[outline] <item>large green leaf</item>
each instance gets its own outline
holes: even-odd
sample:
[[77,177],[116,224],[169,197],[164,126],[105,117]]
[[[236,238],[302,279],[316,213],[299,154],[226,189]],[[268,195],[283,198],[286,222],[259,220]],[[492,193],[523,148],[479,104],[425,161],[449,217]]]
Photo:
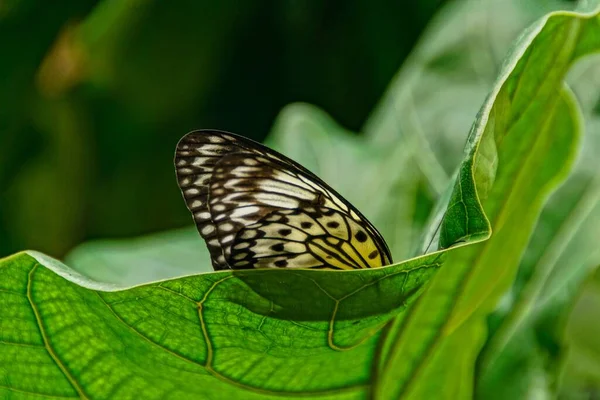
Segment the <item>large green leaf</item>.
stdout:
[[[481,398],[507,398],[514,397],[515,392],[532,390],[544,386],[553,392],[556,388],[557,378],[556,373],[564,352],[558,350],[558,346],[571,347],[569,343],[564,343],[563,334],[566,316],[578,294],[585,278],[591,269],[600,264],[600,252],[597,246],[597,239],[600,235],[600,178],[597,173],[597,158],[600,142],[600,118],[596,109],[600,87],[600,78],[597,74],[600,58],[591,57],[575,67],[568,77],[568,81],[580,103],[586,123],[586,131],[580,156],[573,172],[568,179],[551,197],[546,205],[520,264],[517,279],[511,290],[504,300],[503,305],[490,319],[491,336],[480,358],[480,374],[478,378],[478,391]],[[515,384],[509,386],[502,384],[508,378]],[[588,314],[589,321],[597,319]],[[569,363],[570,369],[576,363]],[[600,385],[599,379],[595,385]]]
[[344,272],[335,271],[285,270],[230,271],[197,275],[125,289],[99,284],[75,273],[60,263],[39,253],[21,253],[0,261],[0,397],[18,396],[104,398],[252,398],[267,394],[283,397],[301,394],[315,398],[325,398],[336,395],[346,398],[363,398],[368,388],[371,371],[370,362],[383,325],[393,316],[401,316],[442,261],[440,253],[381,269]]
[[[564,77],[574,61],[600,49],[599,14],[589,15],[559,12],[546,16],[526,32],[505,65],[498,83],[484,105],[473,128],[468,145],[469,156],[463,163],[442,226],[439,243],[443,247],[475,237],[485,237],[486,231],[479,218],[474,220],[454,217],[465,215],[479,216],[479,200],[494,230],[493,238],[483,243],[461,248],[451,253],[441,270],[406,316],[392,325],[380,352],[375,393],[383,398],[469,398],[472,394],[475,359],[485,340],[485,324],[487,315],[495,308],[502,294],[508,289],[514,278],[519,262],[544,201],[551,189],[566,176],[576,151],[581,118],[571,93],[563,84]],[[472,202],[474,190],[478,201]],[[456,220],[466,223],[457,226]]]

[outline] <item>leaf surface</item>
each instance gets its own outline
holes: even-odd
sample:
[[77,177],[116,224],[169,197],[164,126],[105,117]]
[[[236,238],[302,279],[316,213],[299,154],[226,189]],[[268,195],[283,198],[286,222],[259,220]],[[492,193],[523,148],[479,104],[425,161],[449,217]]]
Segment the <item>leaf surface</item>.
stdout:
[[441,263],[439,253],[386,268],[339,273],[335,271],[281,270],[230,271],[196,275],[129,288],[122,288],[98,283],[75,273],[64,265],[39,253],[19,253],[0,262],[0,396],[108,398],[254,398],[266,395],[283,398],[292,396],[364,398],[370,378],[370,361],[383,325],[393,316],[400,316],[418,295],[424,284]]
[[549,193],[567,174],[575,156],[581,127],[581,118],[572,94],[564,85],[563,80],[570,66],[582,56],[600,50],[598,14],[584,14],[558,12],[550,14],[528,29],[514,48],[492,93],[484,104],[473,127],[467,147],[469,156],[463,162],[442,225],[439,243],[441,247],[488,236],[483,222],[489,221],[494,232],[491,239],[479,244],[462,247],[450,253],[443,267],[417,302],[402,319],[394,322],[380,350],[374,393],[378,398],[470,398],[473,390],[474,362],[486,338],[485,325],[487,315],[494,310],[502,294],[510,287],[538,216]]

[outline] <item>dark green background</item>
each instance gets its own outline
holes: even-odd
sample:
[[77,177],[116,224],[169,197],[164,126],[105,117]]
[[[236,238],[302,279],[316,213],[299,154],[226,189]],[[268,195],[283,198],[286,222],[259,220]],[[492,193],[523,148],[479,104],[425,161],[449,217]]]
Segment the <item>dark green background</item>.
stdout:
[[91,238],[129,236],[192,224],[175,182],[172,161],[176,141],[189,130],[203,128],[230,130],[262,141],[282,106],[302,100],[322,107],[344,126],[357,131],[443,0],[406,1],[220,1],[64,1],[55,3],[11,0],[0,5],[0,210],[0,257],[29,247],[59,257],[75,245]]

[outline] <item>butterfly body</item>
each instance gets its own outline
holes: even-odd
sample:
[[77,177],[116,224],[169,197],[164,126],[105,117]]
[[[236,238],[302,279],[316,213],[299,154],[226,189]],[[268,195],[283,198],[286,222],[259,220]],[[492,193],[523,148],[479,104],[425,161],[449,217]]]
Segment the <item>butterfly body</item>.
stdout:
[[188,132],[178,143],[175,160],[178,183],[200,234],[207,243],[214,269],[281,268],[322,268],[347,269],[379,267],[391,263],[391,255],[381,235],[365,217],[341,196],[315,175],[294,161],[258,143],[232,133],[210,130]]

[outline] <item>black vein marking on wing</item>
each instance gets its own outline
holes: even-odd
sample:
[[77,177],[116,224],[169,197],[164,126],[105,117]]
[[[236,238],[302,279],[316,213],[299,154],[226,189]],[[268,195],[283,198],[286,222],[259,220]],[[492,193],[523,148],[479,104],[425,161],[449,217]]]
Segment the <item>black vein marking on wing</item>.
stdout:
[[[339,211],[322,208],[309,210],[277,210],[268,215],[260,221],[238,232],[230,259],[230,265],[234,268],[296,267],[301,268],[325,268],[344,269],[367,268],[383,265],[386,261],[379,251],[375,250],[377,258],[373,257],[368,260],[362,255],[364,251],[359,246],[375,247],[374,239],[368,238],[363,243],[355,239],[355,234],[362,231],[358,223],[345,216]],[[343,220],[344,224],[334,228],[328,227],[328,223],[322,223],[332,218]]]
[[[200,233],[206,242],[215,269],[269,267],[305,267],[322,268],[346,265],[351,268],[361,268],[391,264],[390,252],[384,240],[371,223],[356,209],[319,178],[294,161],[258,143],[231,133],[204,130],[191,132],[182,138],[178,144],[175,159],[177,178],[185,200]],[[271,240],[279,239],[285,251],[264,247],[253,248],[248,257],[242,259],[236,245],[258,246],[246,237],[252,231],[262,236],[265,227],[272,227],[276,223],[269,218],[292,218],[298,227],[285,227],[277,231],[267,230]],[[308,235],[302,240],[291,240],[296,231],[311,232],[317,227],[327,233],[319,235]],[[365,249],[360,239],[374,248],[365,255],[355,247]],[[345,230],[348,234],[346,239],[331,236],[330,231],[341,232]],[[326,242],[331,237],[341,240],[336,245]],[[291,243],[303,244],[308,252],[298,252],[300,246]]]

